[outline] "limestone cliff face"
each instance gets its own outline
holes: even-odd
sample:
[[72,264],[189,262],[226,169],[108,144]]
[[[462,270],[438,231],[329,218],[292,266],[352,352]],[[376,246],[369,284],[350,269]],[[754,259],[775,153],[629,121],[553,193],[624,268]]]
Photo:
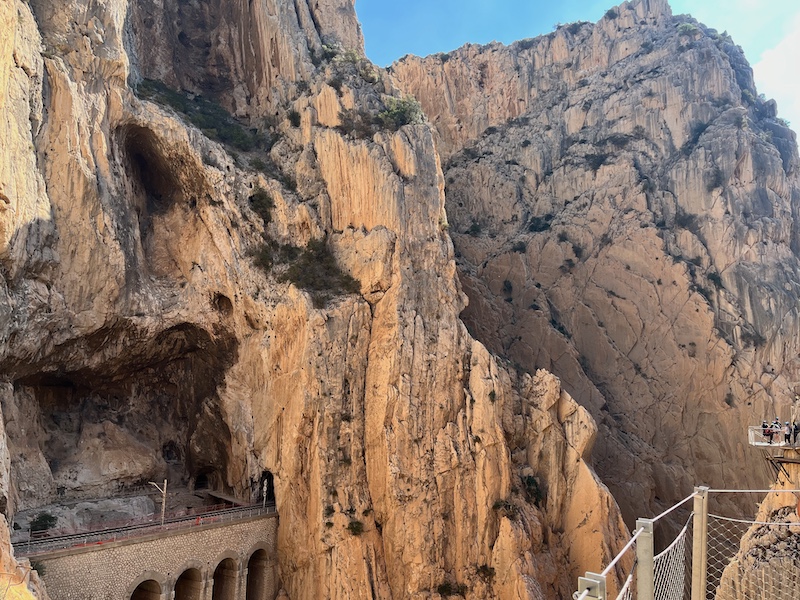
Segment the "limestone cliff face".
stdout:
[[446,55],[404,59],[390,67],[394,82],[418,98],[438,133],[445,162],[446,203],[461,281],[471,301],[463,316],[471,332],[491,349],[528,369],[547,368],[560,377],[567,391],[595,417],[601,430],[592,460],[630,518],[674,504],[701,481],[717,487],[764,487],[746,443],[746,426],[778,414],[782,421],[791,418],[791,402],[800,380],[798,337],[798,157],[795,136],[776,116],[775,104],[758,98],[746,60],[729,38],[686,17],[673,17],[666,0],[636,0],[611,10],[598,24],[578,23],[562,26],[549,35],[509,45],[466,46]]
[[[0,399],[5,427],[0,484],[3,514],[67,499],[112,495],[165,475],[178,487],[205,478],[212,486],[247,497],[257,492],[264,471],[273,473],[278,507],[280,576],[291,600],[327,598],[437,598],[439,586],[465,587],[467,598],[569,598],[578,572],[600,569],[627,534],[615,502],[586,462],[598,431],[592,419],[547,371],[520,375],[470,336],[458,315],[465,309],[444,209],[444,181],[432,129],[421,123],[355,137],[339,129],[341,111],[379,112],[393,88],[359,56],[361,39],[351,2],[213,2],[202,5],[183,2],[14,2],[1,4],[0,73],[0,174],[0,374]],[[323,308],[311,295],[258,267],[254,257],[323,239],[340,266],[357,279],[361,293],[337,294]],[[232,123],[215,108],[202,131],[188,124],[203,95],[247,120],[235,131],[248,143],[235,152],[205,136],[217,137]],[[145,81],[155,79],[193,95],[167,95],[186,115],[144,97]]]

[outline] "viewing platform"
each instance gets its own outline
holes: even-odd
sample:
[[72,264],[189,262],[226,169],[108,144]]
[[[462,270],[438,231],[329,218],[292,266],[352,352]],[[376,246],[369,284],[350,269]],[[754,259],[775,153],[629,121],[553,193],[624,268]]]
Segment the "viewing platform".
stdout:
[[[765,435],[762,426],[748,426],[748,442],[751,446],[767,448],[783,448],[796,449],[800,448],[800,436],[798,436],[799,440],[797,444],[792,441],[788,443],[785,442],[785,435],[783,429],[771,429],[773,433],[771,441],[767,435]],[[794,440],[793,434],[790,440]]]

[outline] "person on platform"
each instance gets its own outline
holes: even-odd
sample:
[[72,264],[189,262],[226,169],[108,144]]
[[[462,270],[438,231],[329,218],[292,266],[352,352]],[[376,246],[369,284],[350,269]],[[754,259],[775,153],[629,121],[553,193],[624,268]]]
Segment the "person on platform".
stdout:
[[784,443],[788,446],[791,442],[792,432],[792,428],[789,423],[790,422],[786,421],[783,429],[784,435]]
[[772,430],[770,426],[765,419],[762,422],[762,433],[763,437],[767,439],[769,444],[772,444],[772,436],[773,438]]
[[797,423],[797,421],[793,421],[793,445],[795,446],[797,445],[797,441],[798,435],[800,432],[800,424]]

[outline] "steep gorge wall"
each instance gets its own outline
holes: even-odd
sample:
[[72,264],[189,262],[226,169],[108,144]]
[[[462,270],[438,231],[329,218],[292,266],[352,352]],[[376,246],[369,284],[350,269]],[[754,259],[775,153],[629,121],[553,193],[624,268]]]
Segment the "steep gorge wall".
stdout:
[[[109,495],[163,475],[184,486],[203,475],[216,487],[246,497],[255,492],[263,470],[273,473],[280,520],[278,543],[281,578],[290,598],[436,598],[439,584],[466,585],[467,598],[569,598],[577,573],[600,567],[624,541],[626,532],[614,501],[585,461],[597,434],[595,423],[549,373],[518,374],[471,337],[458,317],[464,306],[444,209],[444,181],[431,129],[422,123],[357,139],[336,129],[341,109],[379,110],[392,87],[370,68],[348,57],[315,65],[322,44],[337,40],[360,53],[360,35],[350,2],[209,3],[201,14],[192,2],[54,2],[3,2],[0,54],[0,143],[11,150],[0,155],[0,342],[1,402],[9,460],[0,472],[4,516],[64,498]],[[308,294],[255,266],[252,255],[267,240],[298,246],[325,237],[340,265],[358,280],[361,293],[340,295],[318,309]],[[212,141],[169,108],[136,97],[128,83],[139,78],[153,79],[212,97],[248,121],[269,142],[239,155]],[[259,218],[249,206],[261,187],[273,202],[270,219]],[[265,174],[252,166],[268,163],[279,169]],[[350,533],[358,521],[364,533]]]
[[769,416],[792,419],[792,401],[800,383],[798,344],[798,155],[794,134],[776,116],[775,104],[758,97],[746,59],[729,38],[686,17],[673,17],[666,0],[634,0],[609,11],[600,22],[563,25],[549,35],[509,45],[466,46],[445,55],[403,58],[389,69],[398,88],[418,98],[437,131],[445,161],[446,203],[461,281],[471,301],[463,316],[471,332],[492,350],[527,369],[546,368],[556,374],[573,397],[597,419],[601,431],[592,459],[629,519],[670,506],[702,482],[718,487],[763,487],[767,480],[758,455],[747,447],[746,426]]

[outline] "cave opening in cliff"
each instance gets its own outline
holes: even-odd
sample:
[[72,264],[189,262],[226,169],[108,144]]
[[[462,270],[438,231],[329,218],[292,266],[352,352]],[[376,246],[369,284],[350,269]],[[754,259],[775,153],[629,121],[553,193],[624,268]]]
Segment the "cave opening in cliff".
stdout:
[[[148,497],[152,491],[146,482],[169,480],[170,491],[187,492],[168,509],[195,507],[211,502],[207,495],[194,496],[192,484],[199,473],[201,487],[214,487],[227,494],[233,491],[223,486],[230,462],[231,433],[218,401],[217,390],[236,351],[234,340],[218,333],[213,336],[201,327],[184,323],[149,336],[122,324],[80,339],[80,348],[64,349],[69,358],[83,352],[97,363],[91,368],[75,366],[71,369],[50,367],[14,378],[11,393],[2,397],[14,481],[28,482],[15,491],[15,510],[24,511],[89,498]],[[142,504],[135,504],[136,516],[147,508]]]
[[177,176],[159,147],[159,142],[155,134],[149,129],[134,125],[127,125],[119,132],[127,169],[137,196],[144,201],[144,206],[139,207],[146,210],[146,214],[156,214],[166,211],[174,202],[182,197],[182,186]]

